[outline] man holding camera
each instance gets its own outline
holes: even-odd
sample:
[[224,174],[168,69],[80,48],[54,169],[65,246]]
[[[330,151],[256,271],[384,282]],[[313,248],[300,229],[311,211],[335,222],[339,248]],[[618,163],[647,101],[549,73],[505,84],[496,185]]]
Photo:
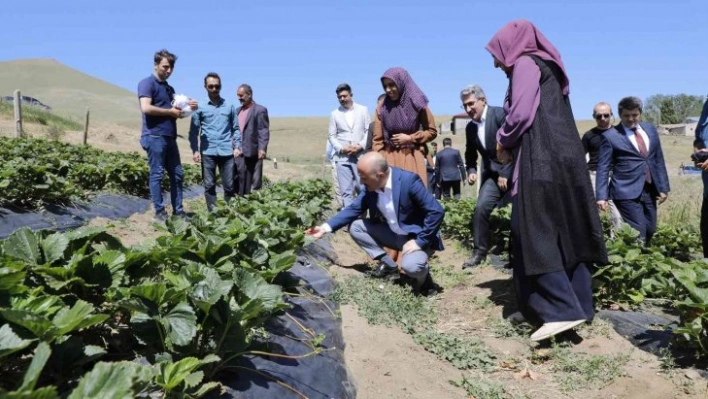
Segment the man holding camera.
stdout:
[[705,101],[695,132],[694,150],[695,154],[693,158],[696,166],[702,169],[703,191],[703,198],[701,210],[700,228],[702,239],[703,257],[708,259],[708,150],[706,147],[708,144],[708,119],[708,100]]

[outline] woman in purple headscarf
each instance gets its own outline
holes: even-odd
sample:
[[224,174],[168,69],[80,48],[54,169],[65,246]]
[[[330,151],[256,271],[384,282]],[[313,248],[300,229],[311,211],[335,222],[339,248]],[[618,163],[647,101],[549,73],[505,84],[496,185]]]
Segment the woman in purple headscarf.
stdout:
[[510,80],[505,100],[506,120],[497,133],[497,150],[500,161],[516,159],[512,192],[512,230],[514,279],[519,311],[508,318],[512,321],[527,320],[543,325],[531,335],[531,340],[542,340],[592,320],[594,315],[590,266],[608,263],[603,234],[585,161],[584,152],[569,101],[569,80],[558,51],[530,21],[517,20],[509,23],[496,33],[485,48],[493,55],[495,67],[502,69]]
[[428,106],[428,99],[404,68],[397,67],[386,70],[380,80],[387,96],[381,106],[377,109],[372,142],[372,150],[382,152],[390,165],[418,174],[423,182],[427,186],[426,160],[429,156],[426,144],[436,138],[437,132],[433,115]]

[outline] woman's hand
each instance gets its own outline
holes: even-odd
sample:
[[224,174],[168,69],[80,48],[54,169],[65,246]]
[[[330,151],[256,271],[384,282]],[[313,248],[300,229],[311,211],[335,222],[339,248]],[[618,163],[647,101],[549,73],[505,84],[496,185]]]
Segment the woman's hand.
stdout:
[[392,136],[391,141],[395,146],[399,146],[399,147],[406,144],[413,143],[413,140],[411,136],[407,134],[401,133],[399,133]]

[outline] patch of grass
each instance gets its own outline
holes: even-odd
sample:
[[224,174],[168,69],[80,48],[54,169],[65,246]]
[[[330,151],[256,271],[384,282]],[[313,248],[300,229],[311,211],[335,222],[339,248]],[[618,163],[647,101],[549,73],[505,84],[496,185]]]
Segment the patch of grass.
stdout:
[[[50,111],[35,107],[23,104],[22,109],[22,117],[23,123],[30,123],[42,125],[57,131],[76,130],[82,130],[84,125],[74,120],[55,114]],[[12,103],[0,102],[0,115],[14,118],[14,106]]]
[[486,324],[495,337],[500,338],[511,338],[522,342],[526,342],[534,327],[527,323],[513,324],[499,316],[493,316],[488,319]]
[[495,369],[497,365],[497,360],[495,355],[487,349],[481,341],[464,338],[451,334],[444,334],[430,330],[414,334],[414,340],[428,351],[449,362],[459,370],[474,369],[485,371],[491,371]]
[[484,343],[478,340],[435,331],[435,327],[438,317],[432,302],[423,297],[418,297],[411,294],[410,289],[371,279],[350,277],[339,283],[332,295],[332,299],[343,304],[352,304],[358,307],[360,315],[367,319],[369,323],[400,327],[405,332],[412,335],[414,340],[426,350],[447,361],[459,369],[478,369],[488,371],[493,370],[497,364],[496,356],[485,347]]
[[601,389],[613,382],[618,377],[626,376],[624,368],[630,358],[630,354],[604,355],[591,355],[584,352],[572,352],[568,347],[560,345],[554,345],[549,349],[542,349],[534,351],[531,358],[533,363],[545,363],[554,374],[554,379],[559,385],[560,390],[565,393],[589,388],[596,389]]
[[450,383],[455,386],[462,388],[473,398],[480,399],[509,399],[513,398],[500,383],[489,380],[481,374],[469,377],[463,375],[461,380],[451,380]]
[[431,272],[437,283],[444,287],[452,288],[466,281],[469,275],[463,272],[460,268],[453,265],[444,265],[439,258],[434,257],[430,261]]

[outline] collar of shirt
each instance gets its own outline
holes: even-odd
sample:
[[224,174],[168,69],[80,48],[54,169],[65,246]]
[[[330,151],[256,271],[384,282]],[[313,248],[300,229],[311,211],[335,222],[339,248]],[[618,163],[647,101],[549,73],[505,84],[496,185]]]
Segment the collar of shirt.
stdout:
[[387,190],[392,190],[392,171],[390,167],[388,169],[388,178],[384,188],[379,190],[378,189],[379,193],[383,193]]
[[224,104],[225,100],[224,98],[219,97],[218,103],[215,103],[210,100],[212,99],[208,99],[208,104],[209,104],[216,107],[220,106]]
[[472,123],[473,122],[479,126],[484,124],[486,120],[486,116],[488,108],[488,104],[487,106],[486,104],[483,110],[481,118],[479,122],[472,119]]
[[354,109],[357,105],[355,102],[352,102],[352,106],[349,108],[345,108],[344,106],[340,105],[338,109],[339,109],[339,111],[344,113],[353,111]]

